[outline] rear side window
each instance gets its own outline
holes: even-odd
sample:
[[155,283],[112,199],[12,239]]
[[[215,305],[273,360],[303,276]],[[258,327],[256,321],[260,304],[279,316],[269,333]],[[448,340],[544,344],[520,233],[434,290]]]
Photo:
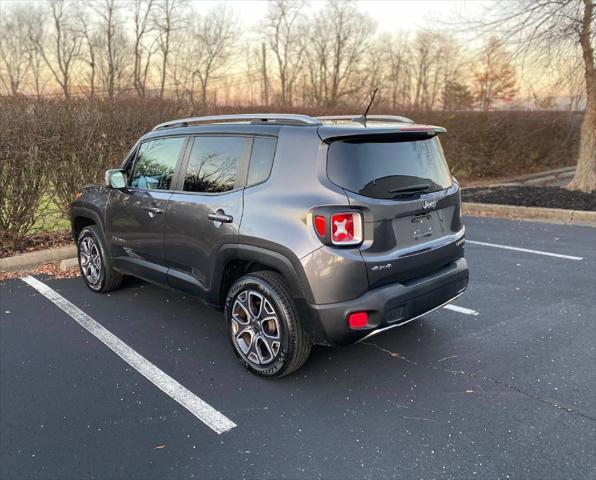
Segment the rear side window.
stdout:
[[166,190],[170,189],[172,179],[181,150],[186,140],[186,137],[170,137],[172,138],[157,139],[144,142],[140,145],[134,164],[130,182],[130,186],[136,188],[155,190]]
[[272,138],[255,137],[253,145],[248,174],[247,185],[253,185],[266,181],[270,174],[276,147],[276,140]]
[[240,137],[217,136],[213,137],[202,136],[195,137],[184,178],[184,191],[210,193],[220,193],[234,189],[237,180],[240,163],[249,142],[248,138]]
[[441,190],[451,186],[452,180],[438,137],[429,139],[410,141],[359,142],[352,140],[335,141],[329,147],[328,153],[327,174],[332,182],[348,190],[365,196],[382,199],[397,198]]

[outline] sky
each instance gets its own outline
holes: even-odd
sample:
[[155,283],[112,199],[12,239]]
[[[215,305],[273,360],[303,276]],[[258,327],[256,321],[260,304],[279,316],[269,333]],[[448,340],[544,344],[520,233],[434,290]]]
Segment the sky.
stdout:
[[[422,27],[429,26],[429,21],[434,23],[449,19],[456,10],[468,14],[477,13],[491,1],[487,0],[357,0],[360,9],[376,20],[379,30],[390,32],[397,30],[415,30]],[[207,8],[225,3],[229,4],[235,11],[240,13],[241,21],[246,27],[256,24],[263,18],[267,8],[268,0],[188,0],[199,9],[203,5]],[[48,0],[0,0],[0,12],[2,4],[27,2],[32,3],[43,2]],[[307,10],[315,10],[325,4],[324,0],[310,0],[310,4]],[[119,0],[124,4],[130,0]],[[77,0],[83,3],[87,0]]]
[[[456,12],[471,14],[479,11],[489,2],[485,1],[459,0],[452,1],[442,0],[358,0],[357,4],[361,10],[367,13],[375,20],[380,31],[392,32],[398,30],[414,30],[428,26],[433,22],[441,19],[446,20]],[[228,0],[224,2],[213,0],[192,0],[198,8],[203,4],[209,7],[224,3],[228,4],[236,11],[240,13],[242,22],[247,27],[257,23],[265,16],[268,0]],[[314,10],[324,5],[324,0],[312,0],[307,10]]]

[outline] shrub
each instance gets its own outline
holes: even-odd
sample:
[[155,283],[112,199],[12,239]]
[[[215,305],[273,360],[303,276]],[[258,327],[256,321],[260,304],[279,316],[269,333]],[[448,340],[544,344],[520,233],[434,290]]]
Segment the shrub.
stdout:
[[[233,106],[221,107],[205,112],[193,110],[187,103],[171,100],[128,98],[87,100],[83,99],[49,99],[33,100],[21,97],[0,97],[0,246],[16,246],[30,233],[64,227],[69,205],[77,192],[85,185],[102,181],[104,171],[117,165],[140,136],[162,121],[193,115],[258,111],[280,111],[321,115],[359,112],[361,108],[322,111],[306,108],[290,108]],[[393,112],[376,108],[374,113],[405,114],[418,122],[445,126],[448,132],[441,139],[452,170],[456,176],[471,177],[506,176],[573,164],[578,148],[579,114],[560,112]]]

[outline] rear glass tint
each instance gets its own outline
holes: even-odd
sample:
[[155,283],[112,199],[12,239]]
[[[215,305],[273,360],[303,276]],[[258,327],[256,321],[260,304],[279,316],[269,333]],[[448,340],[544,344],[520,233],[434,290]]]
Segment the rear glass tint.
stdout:
[[274,156],[276,144],[276,140],[272,138],[266,138],[256,137],[253,144],[248,175],[247,185],[254,185],[263,182],[268,178],[270,174]]
[[184,180],[184,191],[207,193],[221,193],[234,189],[237,178],[240,161],[247,146],[248,140],[244,137],[210,136],[199,136],[194,139]]
[[337,185],[348,190],[365,196],[383,199],[398,198],[441,190],[451,186],[452,180],[438,137],[429,139],[413,141],[360,142],[353,140],[334,141],[329,147],[328,154],[327,173],[330,180]]

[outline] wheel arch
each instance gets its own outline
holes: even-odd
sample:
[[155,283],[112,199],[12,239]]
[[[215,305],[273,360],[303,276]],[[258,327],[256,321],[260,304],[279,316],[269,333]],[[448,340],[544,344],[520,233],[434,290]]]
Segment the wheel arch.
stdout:
[[293,262],[286,254],[265,248],[249,245],[224,245],[219,251],[214,272],[218,272],[214,277],[212,292],[212,302],[220,306],[224,304],[227,292],[235,280],[245,274],[261,270],[269,270],[277,272],[287,284],[294,298],[312,301],[312,294],[309,288],[303,271],[297,258]]
[[71,230],[74,237],[76,239],[81,231],[86,226],[92,225],[94,224],[98,226],[103,234],[103,223],[99,214],[91,209],[80,206],[73,206],[71,212]]

